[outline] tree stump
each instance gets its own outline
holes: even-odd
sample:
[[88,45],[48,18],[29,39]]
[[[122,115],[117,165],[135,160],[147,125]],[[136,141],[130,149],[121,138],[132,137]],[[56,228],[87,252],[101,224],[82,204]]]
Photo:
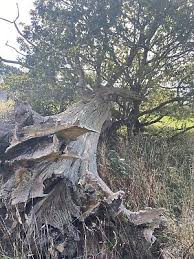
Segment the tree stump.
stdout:
[[[97,170],[96,156],[98,142],[102,126],[110,115],[110,103],[99,96],[86,101],[80,101],[64,112],[53,116],[43,117],[32,110],[28,104],[19,103],[15,110],[15,121],[0,124],[0,174],[2,178],[2,183],[0,189],[0,254],[12,257],[27,258],[127,258],[158,258],[160,254],[153,232],[158,228],[163,220],[163,209],[153,209],[149,208],[136,212],[126,209],[123,203],[124,192],[120,190],[114,194],[99,176]],[[156,254],[153,253],[152,246],[155,246]]]

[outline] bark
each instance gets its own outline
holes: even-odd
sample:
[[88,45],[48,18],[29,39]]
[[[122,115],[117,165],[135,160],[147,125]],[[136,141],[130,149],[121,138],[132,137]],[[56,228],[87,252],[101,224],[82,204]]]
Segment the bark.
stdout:
[[[43,117],[33,111],[27,103],[18,103],[15,110],[15,122],[0,123],[0,174],[2,178],[2,184],[0,190],[0,250],[1,256],[6,255],[11,257],[30,258],[135,258],[156,258],[161,255],[153,234],[163,221],[163,209],[153,209],[149,208],[136,212],[126,209],[123,203],[124,191],[119,191],[114,194],[100,177],[97,171],[96,157],[98,141],[103,124],[110,117],[110,103],[99,96],[86,101],[77,103],[64,112],[53,116]],[[152,250],[155,246],[155,256]]]

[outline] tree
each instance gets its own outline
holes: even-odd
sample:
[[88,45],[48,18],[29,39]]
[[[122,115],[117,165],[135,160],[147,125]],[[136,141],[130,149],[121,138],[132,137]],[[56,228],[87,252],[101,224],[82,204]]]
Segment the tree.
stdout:
[[[3,184],[0,193],[0,214],[4,224],[1,228],[1,246],[13,256],[14,252],[15,242],[19,242],[17,255],[23,251],[41,258],[50,253],[51,258],[63,257],[70,258],[96,256],[110,258],[154,258],[152,247],[156,249],[156,257],[163,256],[152,234],[162,221],[163,210],[149,208],[143,211],[131,212],[123,204],[123,191],[113,193],[98,175],[96,161],[96,150],[104,122],[109,118],[109,111],[112,110],[111,133],[124,125],[128,127],[128,134],[133,130],[137,132],[161,119],[165,114],[173,114],[174,110],[189,106],[193,97],[193,76],[192,72],[193,42],[193,1],[167,0],[162,1],[150,0],[115,0],[89,1],[83,0],[75,1],[49,0],[45,1],[37,0],[32,15],[31,25],[20,34],[19,41],[23,55],[18,62],[30,70],[26,73],[28,82],[25,86],[25,91],[31,90],[30,98],[33,104],[43,96],[41,103],[43,110],[48,103],[55,105],[56,110],[47,109],[46,114],[62,110],[72,95],[76,99],[80,93],[83,100],[58,115],[44,117],[33,111],[27,103],[16,105],[15,120],[0,123],[0,171],[3,178]],[[18,31],[17,18],[12,22]],[[1,61],[9,63],[11,61],[2,58]],[[14,244],[13,248],[8,246]]]
[[194,26],[193,1],[187,0],[166,0],[162,1],[150,0],[105,0],[101,1],[89,0],[72,1],[36,0],[34,9],[31,13],[31,25],[25,27],[22,36],[18,40],[21,45],[21,50],[27,55],[19,61],[29,68],[29,77],[32,82],[34,99],[41,95],[40,93],[47,92],[44,99],[55,104],[57,110],[62,110],[69,99],[84,93],[99,91],[104,87],[113,89],[115,87],[132,91],[141,98],[132,102],[117,93],[115,97],[116,104],[114,108],[112,130],[124,125],[128,127],[128,132],[132,128],[136,131],[143,130],[147,126],[159,121],[166,115],[173,115],[175,110],[181,110],[192,102],[193,98],[193,49],[194,44],[193,37]]

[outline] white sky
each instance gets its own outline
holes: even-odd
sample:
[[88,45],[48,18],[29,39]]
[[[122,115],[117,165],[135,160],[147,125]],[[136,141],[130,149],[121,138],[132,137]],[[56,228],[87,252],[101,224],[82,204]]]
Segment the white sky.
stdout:
[[[16,3],[18,3],[20,12],[20,17],[17,22],[22,22],[26,24],[28,24],[30,20],[29,12],[31,8],[32,10],[33,4],[33,0],[0,0],[0,17],[6,18],[7,19],[12,20],[17,17],[17,12]],[[0,56],[3,58],[15,60],[16,59],[18,54],[13,50],[5,45],[8,40],[9,44],[15,47],[17,47],[16,39],[18,34],[17,33],[15,29],[13,24],[9,24],[1,20],[0,21]]]

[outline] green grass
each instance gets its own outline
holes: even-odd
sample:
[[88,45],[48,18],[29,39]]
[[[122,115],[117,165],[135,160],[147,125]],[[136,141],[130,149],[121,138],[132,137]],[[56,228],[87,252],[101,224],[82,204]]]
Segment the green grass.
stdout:
[[[185,128],[194,126],[194,118],[180,119],[178,119],[174,117],[168,116],[166,116],[162,118],[160,122],[155,123],[154,126],[158,128],[164,127],[168,127],[175,130],[178,129],[183,129]],[[191,130],[194,131],[194,129]]]

